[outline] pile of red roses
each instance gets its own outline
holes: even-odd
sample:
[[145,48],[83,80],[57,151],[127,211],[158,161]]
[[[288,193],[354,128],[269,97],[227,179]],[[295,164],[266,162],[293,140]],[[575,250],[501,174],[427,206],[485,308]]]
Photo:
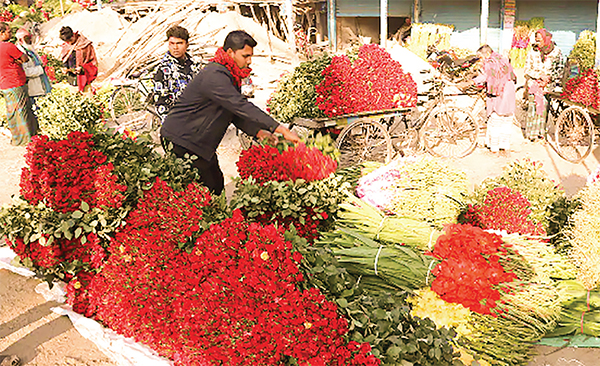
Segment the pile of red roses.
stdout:
[[33,137],[25,155],[27,167],[23,168],[20,183],[20,192],[22,197],[34,206],[41,201],[47,206],[61,213],[72,212],[79,209],[83,200],[91,207],[120,208],[125,198],[126,186],[117,183],[117,176],[112,173],[113,169],[112,163],[107,163],[107,156],[94,149],[94,142],[90,133],[76,131],[69,133],[67,139],[55,141],[51,140],[45,135],[38,135]]
[[[266,145],[254,146],[242,152],[237,164],[239,174],[242,179],[247,179],[251,177],[256,180],[256,185],[263,186],[269,181],[284,182],[289,182],[288,190],[306,190],[303,182],[311,182],[325,179],[335,172],[338,163],[330,157],[325,155],[315,147],[310,148],[302,143],[294,147],[290,146],[282,151],[274,147]],[[252,220],[265,224],[276,222],[280,226],[287,228],[293,225],[297,230],[298,235],[312,241],[318,236],[318,227],[330,217],[314,202],[291,202],[300,209],[292,215],[284,215],[285,207],[275,207],[252,218]],[[283,202],[282,205],[288,205],[290,202]],[[241,209],[247,213],[247,208]]]
[[239,174],[242,179],[254,178],[259,185],[269,181],[295,181],[299,179],[309,182],[323,179],[327,177],[337,169],[337,162],[329,156],[325,156],[322,152],[315,147],[311,148],[307,147],[303,142],[294,147],[289,147],[281,152],[275,147],[267,145],[255,146],[243,151],[236,165],[237,165]]
[[502,238],[496,234],[488,233],[479,228],[468,225],[453,224],[447,226],[444,234],[439,237],[431,255],[441,261],[431,273],[436,277],[432,284],[432,290],[447,302],[458,303],[480,314],[488,314],[498,316],[490,310],[496,306],[501,295],[496,285],[517,279],[517,275],[505,271],[500,262],[500,255],[507,252],[503,245]]
[[492,189],[486,193],[483,202],[472,205],[470,205],[464,217],[466,222],[478,227],[485,229],[496,230],[503,230],[509,233],[513,233],[526,234],[540,236],[545,236],[546,233],[541,223],[534,222],[530,217],[531,211],[531,202],[519,192],[503,186]]
[[331,63],[323,72],[324,80],[316,87],[317,97],[316,104],[329,117],[360,112],[416,106],[417,86],[410,74],[404,72],[400,63],[392,59],[389,53],[377,45],[373,44],[368,44],[360,47],[357,60],[352,62],[347,55],[333,57]]
[[117,234],[110,248],[111,255],[101,272],[90,280],[87,274],[76,278],[68,285],[69,299],[87,314],[96,314],[96,318],[119,333],[150,345],[160,354],[170,358],[180,365],[278,365],[287,357],[296,358],[300,364],[323,365],[378,365],[380,360],[369,354],[370,345],[346,344],[344,337],[348,329],[347,321],[338,315],[336,304],[326,300],[319,290],[298,291],[297,284],[304,279],[297,265],[303,257],[293,250],[291,243],[284,240],[280,228],[245,222],[239,211],[234,211],[233,217],[213,226],[198,236],[190,253],[180,250],[178,245],[199,229],[195,226],[202,219],[203,209],[210,201],[210,196],[204,187],[194,184],[182,192],[177,193],[158,180],[139,202],[125,229]]
[[[20,195],[33,206],[41,202],[58,213],[69,213],[80,209],[83,201],[91,209],[96,207],[105,209],[120,208],[125,198],[124,193],[127,187],[117,183],[117,177],[113,172],[113,165],[107,162],[106,156],[94,149],[94,144],[91,134],[84,132],[71,132],[65,140],[53,141],[44,135],[34,136],[26,151],[25,157],[27,165],[22,171],[20,185]],[[107,255],[99,237],[92,232],[81,236],[56,238],[51,234],[45,234],[39,239],[26,243],[21,237],[7,242],[22,260],[28,258],[34,266],[44,269],[51,269],[60,265],[67,266],[73,263],[91,270],[100,268]]]
[[596,71],[592,67],[589,70],[582,71],[580,75],[567,81],[561,97],[583,105],[597,109],[599,108],[600,92],[600,87]]

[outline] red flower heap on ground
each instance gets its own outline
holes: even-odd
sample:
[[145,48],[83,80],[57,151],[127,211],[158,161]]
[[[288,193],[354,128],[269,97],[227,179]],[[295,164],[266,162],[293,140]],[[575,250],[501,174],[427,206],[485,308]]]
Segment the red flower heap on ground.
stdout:
[[571,79],[567,81],[566,85],[561,97],[583,105],[597,109],[599,108],[600,88],[598,77],[595,70],[592,68],[582,72],[579,76]]
[[501,237],[470,225],[461,225],[455,224],[446,226],[445,234],[439,237],[431,255],[442,261],[433,269],[432,274],[436,277],[431,287],[444,301],[460,304],[478,313],[496,315],[491,311],[496,305],[501,296],[500,292],[495,287],[499,284],[517,279],[515,274],[506,272],[500,263],[500,255],[506,252]]
[[495,230],[502,230],[508,233],[513,233],[526,234],[540,236],[545,236],[546,232],[540,223],[536,223],[530,218],[531,210],[531,204],[528,199],[518,192],[507,187],[497,187],[487,192],[482,203],[470,205],[464,217],[466,222],[484,229]]
[[82,201],[86,202],[90,207],[102,206],[119,209],[124,199],[125,186],[118,184],[116,175],[112,174],[113,167],[111,163],[107,163],[107,157],[95,149],[92,135],[86,132],[71,132],[65,140],[52,141],[45,135],[34,136],[28,146],[25,156],[27,167],[22,170],[20,185],[20,193],[23,198],[34,205],[41,201],[54,210],[61,213],[72,212],[79,209]]
[[322,83],[316,86],[317,98],[317,106],[329,117],[360,112],[416,106],[417,86],[410,74],[403,71],[400,63],[392,59],[389,53],[377,45],[373,44],[360,46],[357,59],[353,64],[348,56],[334,56],[330,65],[322,72],[325,78]]
[[198,231],[197,224],[202,218],[202,210],[209,202],[210,198],[205,188],[192,184],[184,192],[176,193],[158,180],[132,213],[126,230],[118,233],[111,248],[111,256],[102,271],[93,279],[88,296],[99,320],[123,335],[130,336],[151,346],[161,354],[175,360],[178,365],[279,365],[285,356],[296,357],[300,364],[323,365],[378,365],[378,360],[368,354],[368,345],[359,348],[356,344],[346,345],[343,337],[347,331],[347,321],[337,315],[337,306],[329,301],[317,290],[299,291],[296,285],[304,279],[297,266],[302,256],[292,250],[292,245],[283,239],[280,228],[245,222],[239,210],[234,212],[233,217],[213,226],[198,237],[190,254],[177,247],[189,238],[189,232]]
[[[106,162],[108,158],[95,149],[91,134],[84,132],[71,132],[65,140],[53,141],[43,135],[34,136],[31,143],[27,146],[25,157],[27,165],[22,171],[20,185],[21,196],[32,205],[42,202],[49,208],[59,213],[69,213],[79,210],[84,202],[90,208],[114,209],[120,208],[125,198],[124,193],[127,187],[117,183],[117,177],[113,172],[113,165]],[[19,238],[9,244],[22,260],[29,258],[35,266],[45,269],[51,269],[56,266],[76,263],[91,270],[100,268],[107,254],[96,234],[89,233],[81,236],[56,238],[46,234],[40,239],[27,243],[23,239]]]

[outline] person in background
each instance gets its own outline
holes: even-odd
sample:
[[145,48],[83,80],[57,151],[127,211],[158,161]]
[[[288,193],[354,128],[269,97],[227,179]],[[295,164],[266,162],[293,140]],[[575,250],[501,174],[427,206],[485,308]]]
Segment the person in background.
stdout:
[[51,91],[52,87],[49,79],[44,69],[43,64],[32,43],[32,36],[26,29],[21,28],[16,31],[17,46],[21,52],[25,53],[30,60],[22,65],[27,79],[28,94],[31,99],[33,108],[35,109],[35,99],[45,95]]
[[242,80],[249,76],[253,50],[257,43],[247,32],[239,30],[230,32],[225,39],[223,47],[218,49],[214,57],[187,86],[168,114],[160,130],[165,150],[171,150],[178,158],[187,155],[199,157],[192,164],[199,170],[202,181],[212,193],[220,195],[224,188],[224,178],[217,159],[216,151],[228,128],[232,123],[248,135],[262,139],[267,138],[272,142],[278,141],[271,133],[281,133],[285,139],[296,143],[300,140],[297,135],[279,123],[248,100],[241,93]]
[[477,54],[483,65],[483,73],[470,81],[459,83],[460,88],[464,88],[473,85],[487,84],[487,88],[486,109],[488,117],[486,133],[486,144],[494,154],[502,149],[508,152],[510,145],[510,138],[516,103],[516,90],[515,86],[516,80],[516,76],[510,63],[506,57],[494,52],[489,45],[483,45],[478,49]]
[[27,79],[22,64],[28,62],[29,58],[13,44],[9,42],[12,35],[10,27],[6,22],[0,22],[0,89],[5,100],[6,104],[8,125],[12,135],[11,144],[16,145],[26,145],[31,139],[31,137],[37,133],[38,126],[37,119],[33,112],[31,102],[27,90]]
[[187,52],[189,44],[189,33],[185,28],[178,26],[173,26],[168,30],[166,34],[168,45],[168,50],[164,55],[158,67],[154,76],[154,92],[153,97],[157,113],[163,121],[169,111],[179,96],[187,85],[200,70],[200,64],[194,61]]
[[538,138],[542,138],[545,134],[545,121],[546,103],[543,92],[552,90],[558,81],[562,76],[562,54],[560,50],[552,40],[552,34],[545,29],[539,29],[535,35],[535,42],[531,51],[527,56],[524,72],[529,96],[529,107],[525,129],[525,137],[533,141]]
[[61,60],[66,68],[65,72],[76,78],[76,85],[80,92],[89,91],[85,88],[89,86],[91,90],[91,83],[96,79],[98,71],[98,63],[95,51],[92,42],[78,32],[73,32],[72,28],[65,26],[60,29],[60,38],[64,43],[61,50]]

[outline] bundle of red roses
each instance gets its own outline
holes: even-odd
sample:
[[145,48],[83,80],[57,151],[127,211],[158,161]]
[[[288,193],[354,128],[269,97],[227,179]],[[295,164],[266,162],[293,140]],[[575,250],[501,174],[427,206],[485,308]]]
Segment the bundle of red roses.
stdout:
[[[95,149],[91,134],[84,132],[71,132],[66,140],[53,141],[44,135],[34,136],[26,151],[25,157],[27,165],[22,171],[20,185],[21,196],[29,206],[31,219],[46,228],[37,236],[28,234],[27,230],[22,231],[23,235],[11,237],[7,242],[23,262],[29,263],[43,274],[53,273],[62,276],[70,276],[57,268],[68,268],[72,271],[84,268],[91,271],[100,268],[106,256],[106,252],[99,237],[92,229],[94,219],[102,216],[102,220],[108,219],[108,215],[102,215],[103,210],[119,209],[125,200],[124,193],[127,187],[118,183],[111,163],[107,163],[107,157]],[[53,224],[50,212],[55,218],[66,220],[59,229],[47,229]],[[76,219],[89,227],[85,233],[80,226],[76,226]],[[84,215],[96,209],[93,219],[85,220]],[[39,203],[43,203],[45,208],[34,209]]]
[[516,275],[505,271],[500,262],[500,256],[508,251],[503,247],[503,242],[501,237],[470,225],[463,225],[456,224],[447,226],[444,234],[439,237],[431,255],[442,261],[433,269],[432,273],[435,277],[431,287],[444,301],[458,303],[480,314],[489,314],[496,316],[491,310],[495,307],[501,296],[497,285],[517,279]]
[[467,211],[464,215],[464,221],[473,225],[484,229],[497,230],[502,230],[508,233],[513,233],[526,234],[540,236],[545,236],[546,232],[540,223],[535,222],[530,218],[531,210],[531,204],[527,198],[517,191],[504,186],[494,188],[488,191],[485,196],[483,202],[474,204],[469,206]]
[[[292,224],[296,228],[298,235],[313,241],[318,235],[318,228],[327,221],[329,217],[319,198],[319,192],[309,185],[313,182],[323,181],[334,173],[338,163],[315,147],[310,148],[301,142],[298,146],[286,146],[280,149],[267,145],[254,146],[242,152],[237,163],[239,175],[244,181],[239,185],[234,202],[250,219],[264,224],[275,223],[288,229]],[[246,195],[256,197],[255,201],[236,199]],[[308,194],[313,194],[313,198],[302,199]],[[252,185],[248,184],[250,178],[254,179]],[[275,187],[274,182],[282,183]]]
[[583,105],[597,109],[599,108],[600,92],[600,86],[597,73],[593,68],[587,69],[589,70],[582,71],[580,75],[567,81],[561,97]]
[[404,72],[400,63],[392,59],[389,53],[377,45],[373,44],[368,44],[360,47],[357,58],[353,63],[347,55],[333,57],[331,63],[323,72],[324,80],[316,87],[317,97],[316,104],[328,117],[367,111],[381,110],[416,106],[417,86],[410,74]]

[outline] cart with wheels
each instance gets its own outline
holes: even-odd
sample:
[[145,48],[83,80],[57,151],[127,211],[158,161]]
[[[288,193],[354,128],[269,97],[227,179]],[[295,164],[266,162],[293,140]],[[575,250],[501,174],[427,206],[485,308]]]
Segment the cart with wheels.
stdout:
[[546,93],[547,105],[546,132],[546,139],[559,155],[566,160],[575,163],[579,163],[589,155],[593,147],[595,139],[595,121],[600,114],[599,110],[573,102],[561,97],[559,93]]
[[459,158],[470,154],[476,147],[479,127],[469,110],[451,105],[441,104],[439,99],[432,99],[425,103],[424,110],[420,111],[416,108],[404,108],[365,112],[326,119],[314,119],[296,118],[290,127],[301,135],[307,131],[318,131],[328,133],[337,133],[336,145],[340,151],[340,166],[344,167],[366,161],[389,162],[395,154],[405,155],[414,153],[422,147],[433,156]]

